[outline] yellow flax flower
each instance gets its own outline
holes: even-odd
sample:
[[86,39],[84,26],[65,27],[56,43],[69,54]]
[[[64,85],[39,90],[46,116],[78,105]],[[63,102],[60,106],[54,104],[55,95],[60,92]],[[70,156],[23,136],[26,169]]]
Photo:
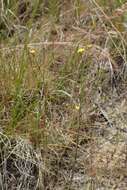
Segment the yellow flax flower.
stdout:
[[84,52],[85,50],[85,48],[80,48],[77,50],[77,54],[78,52],[79,54]]
[[36,53],[35,49],[31,49],[30,48],[29,53],[34,55]]
[[78,103],[76,106],[75,104],[75,109],[78,110],[80,109],[80,105]]
[[83,47],[78,49],[77,52],[77,53],[81,54],[90,48],[92,48],[93,45],[91,44],[86,45],[83,49]]

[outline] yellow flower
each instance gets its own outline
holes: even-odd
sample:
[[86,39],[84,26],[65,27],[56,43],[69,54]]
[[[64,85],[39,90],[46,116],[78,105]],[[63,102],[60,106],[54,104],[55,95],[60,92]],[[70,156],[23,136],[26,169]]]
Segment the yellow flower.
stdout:
[[83,53],[85,50],[85,48],[79,48],[77,51],[77,53]]
[[78,110],[80,109],[80,105],[78,104],[79,105],[75,105],[75,109]]
[[77,51],[77,53],[81,54],[90,48],[92,48],[93,45],[91,44],[86,45],[84,48],[79,48]]
[[35,49],[30,49],[29,52],[34,55],[36,53]]

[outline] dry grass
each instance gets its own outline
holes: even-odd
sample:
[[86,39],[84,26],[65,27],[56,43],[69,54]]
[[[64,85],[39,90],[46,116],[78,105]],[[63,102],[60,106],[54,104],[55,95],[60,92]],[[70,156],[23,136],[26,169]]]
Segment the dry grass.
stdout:
[[20,1],[13,0],[13,7],[9,1],[5,2],[0,0],[1,5],[0,24],[0,38],[1,42],[0,47],[0,124],[1,128],[0,139],[0,161],[1,165],[0,178],[0,186],[2,190],[10,189],[59,190],[110,189],[126,189],[126,139],[127,135],[126,118],[126,90],[127,86],[126,69],[126,30],[125,26],[126,20],[126,3],[123,1],[110,1],[110,2],[98,0],[84,1],[77,0],[71,1],[39,1]]

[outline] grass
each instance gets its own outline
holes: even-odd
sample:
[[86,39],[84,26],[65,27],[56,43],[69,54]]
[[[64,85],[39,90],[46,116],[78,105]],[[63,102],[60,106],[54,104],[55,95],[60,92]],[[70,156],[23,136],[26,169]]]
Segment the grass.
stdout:
[[[0,50],[0,124],[1,128],[0,137],[1,154],[0,155],[1,169],[0,173],[1,178],[0,183],[1,189],[37,189],[44,190],[48,189],[61,190],[96,189],[100,188],[109,189],[113,188],[122,189],[122,184],[126,187],[125,175],[126,153],[126,85],[126,30],[123,19],[126,12],[124,1],[96,1],[92,0],[85,3],[79,0],[71,1],[38,1],[18,1],[5,1],[0,0],[1,7],[0,22],[0,39],[1,43]],[[117,15],[120,8],[121,10],[121,15]],[[111,10],[109,13],[109,6]]]

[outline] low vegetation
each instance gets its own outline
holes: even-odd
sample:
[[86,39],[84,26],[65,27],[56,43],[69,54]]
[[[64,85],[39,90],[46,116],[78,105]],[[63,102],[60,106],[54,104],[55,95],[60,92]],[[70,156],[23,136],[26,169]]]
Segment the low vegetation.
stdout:
[[126,118],[127,112],[127,100],[126,96],[127,84],[127,3],[123,0],[62,0],[30,0],[16,0],[8,1],[0,0],[0,164],[0,188],[4,190],[15,190],[19,189],[24,190],[90,190],[110,190],[108,189],[126,190],[127,184],[126,178],[127,152],[127,146],[126,142],[127,134]]

